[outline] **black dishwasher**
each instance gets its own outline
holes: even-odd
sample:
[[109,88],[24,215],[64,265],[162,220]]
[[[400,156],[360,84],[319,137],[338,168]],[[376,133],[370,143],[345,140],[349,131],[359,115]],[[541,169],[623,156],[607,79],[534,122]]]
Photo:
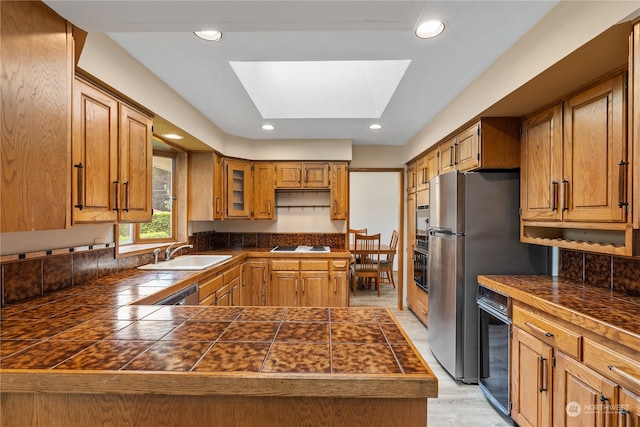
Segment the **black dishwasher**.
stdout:
[[199,288],[198,283],[194,283],[167,297],[155,303],[154,305],[199,305]]
[[490,402],[509,422],[513,422],[510,416],[510,383],[509,379],[510,367],[510,337],[511,331],[510,302],[508,297],[485,287],[479,284],[477,300],[479,311],[479,384],[482,391]]

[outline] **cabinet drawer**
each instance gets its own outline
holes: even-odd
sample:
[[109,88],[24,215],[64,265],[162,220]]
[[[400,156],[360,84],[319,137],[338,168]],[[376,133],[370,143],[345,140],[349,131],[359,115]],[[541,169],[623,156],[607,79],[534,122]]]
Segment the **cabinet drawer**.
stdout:
[[595,342],[585,339],[583,353],[583,363],[608,378],[626,387],[636,394],[640,393],[640,362],[637,361]]
[[234,279],[239,277],[240,273],[240,265],[233,267],[223,273],[224,281],[225,284],[228,283]]
[[420,288],[419,287],[416,291],[417,295],[417,301],[424,305],[426,307],[428,307],[428,293],[424,291]]
[[415,309],[414,311],[417,317],[426,325],[427,325],[428,321],[428,305],[423,302],[421,298],[417,298],[415,304]]
[[329,260],[300,260],[300,271],[328,271],[329,267]]
[[343,271],[347,269],[349,264],[349,260],[333,260],[332,263],[332,268],[334,271],[339,270]]
[[271,260],[271,269],[274,271],[299,271],[299,260]]
[[199,294],[201,302],[211,295],[215,293],[215,291],[221,287],[223,283],[223,275],[216,275],[216,276],[209,278],[199,282]]
[[582,336],[555,323],[530,312],[518,306],[514,305],[513,310],[513,324],[544,342],[552,346],[577,360],[581,360],[582,352]]

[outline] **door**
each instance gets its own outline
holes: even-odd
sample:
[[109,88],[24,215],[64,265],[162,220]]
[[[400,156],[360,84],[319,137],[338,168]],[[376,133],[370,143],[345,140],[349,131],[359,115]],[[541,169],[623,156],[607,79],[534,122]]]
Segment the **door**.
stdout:
[[554,386],[553,427],[608,427],[612,425],[614,411],[610,408],[616,404],[617,386],[605,378],[589,368],[558,351],[556,355],[556,364]]
[[120,183],[119,200],[119,216],[121,222],[150,222],[152,215],[152,160],[153,156],[152,141],[152,120],[145,115],[121,103],[120,108],[120,141],[119,150],[120,164],[119,179]]
[[316,188],[327,189],[329,186],[329,167],[328,163],[303,163],[303,188]]
[[116,100],[94,87],[76,79],[74,89],[74,114],[72,152],[73,165],[72,188],[72,200],[73,204],[72,219],[74,224],[90,222],[117,222],[117,216],[115,196],[118,177],[118,104]]
[[545,343],[514,326],[513,331],[512,347],[511,392],[512,407],[511,416],[520,427],[552,427],[551,421],[552,369],[553,348]]
[[452,171],[456,169],[455,148],[455,139],[451,139],[451,140],[441,146],[439,150],[439,170],[440,174]]
[[562,172],[562,109],[560,104],[547,110],[525,120],[522,127],[521,176],[521,203],[523,220],[548,221],[559,221],[563,215],[559,205],[559,195]]
[[270,161],[263,163],[254,163],[253,180],[254,195],[253,196],[253,219],[274,219],[275,215],[275,200],[274,177],[274,166]]
[[276,306],[298,306],[299,277],[300,275],[299,271],[273,271],[269,291],[269,305]]
[[267,286],[268,263],[267,261],[257,260],[246,261],[244,265],[242,275],[242,304],[249,306],[259,306],[267,304],[266,294],[268,285]]
[[282,162],[280,163],[276,163],[275,167],[276,175],[276,188],[302,188],[302,164],[295,162]]
[[624,85],[623,76],[621,75],[585,91],[566,101],[564,109],[564,176],[562,184],[564,219],[568,221],[591,221],[622,222],[626,221],[626,211],[618,202],[625,203],[626,151],[624,97]]
[[616,414],[615,414],[617,422],[613,424],[616,426],[631,427],[640,427],[640,397],[626,389],[621,389],[619,393],[619,406]]
[[457,267],[459,258],[463,252],[464,237],[450,234],[432,232],[429,236],[428,284],[429,288],[428,313],[429,328],[428,339],[429,345],[434,355],[445,369],[455,378],[460,378],[462,374],[462,340],[461,321],[459,313],[462,309],[462,279],[458,277],[460,271]]
[[300,274],[301,288],[300,290],[299,305],[307,307],[323,307],[328,305],[329,297],[329,275],[328,271],[302,271]]
[[330,216],[332,220],[346,220],[348,216],[348,171],[347,164],[335,163],[331,167],[330,197],[331,199]]
[[[354,229],[368,228],[370,234],[381,233],[381,244],[390,242],[393,230],[397,230],[400,236],[393,269],[398,278],[397,289],[398,294],[397,305],[399,309],[403,309],[405,305],[403,302],[405,298],[404,288],[405,278],[403,274],[405,258],[404,231],[404,210],[400,210],[404,202],[404,196],[405,192],[403,176],[404,169],[382,170],[350,170],[348,182],[349,188],[349,212],[348,227]],[[410,215],[416,215],[414,210]]]
[[480,165],[480,124],[476,124],[456,136],[455,154],[457,165],[457,169],[461,171],[465,171],[476,168]]
[[225,169],[226,195],[226,217],[231,218],[249,218],[251,214],[251,192],[252,188],[251,181],[251,163],[246,161],[230,160],[224,159]]

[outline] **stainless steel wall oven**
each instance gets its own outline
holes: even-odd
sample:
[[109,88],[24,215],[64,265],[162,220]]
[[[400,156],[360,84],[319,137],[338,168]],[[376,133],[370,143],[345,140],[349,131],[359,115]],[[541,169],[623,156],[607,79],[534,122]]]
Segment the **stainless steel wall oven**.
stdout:
[[414,266],[414,280],[418,287],[428,293],[428,244],[423,241],[417,241],[417,244],[414,250],[413,258]]

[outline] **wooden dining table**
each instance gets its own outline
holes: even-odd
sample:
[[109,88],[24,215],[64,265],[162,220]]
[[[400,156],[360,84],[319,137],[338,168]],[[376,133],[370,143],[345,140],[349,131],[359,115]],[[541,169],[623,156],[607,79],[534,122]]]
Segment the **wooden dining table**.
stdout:
[[[380,254],[383,255],[395,254],[397,249],[393,249],[387,244],[380,243]],[[349,251],[353,253],[355,250],[355,245],[350,243],[349,247]],[[367,253],[377,253],[377,250],[373,250],[371,251],[367,251]]]

